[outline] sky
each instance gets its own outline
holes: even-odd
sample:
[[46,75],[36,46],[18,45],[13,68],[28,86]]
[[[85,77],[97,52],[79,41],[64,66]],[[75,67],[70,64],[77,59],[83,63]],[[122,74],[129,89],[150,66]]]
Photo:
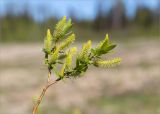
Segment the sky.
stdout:
[[[8,6],[11,8],[12,8],[12,13],[14,13],[16,15],[23,12],[25,7],[28,7],[29,14],[36,20],[40,21],[50,17],[53,16],[57,16],[55,17],[60,18],[65,15],[68,16],[70,15],[69,11],[79,19],[94,19],[96,15],[96,8],[99,0],[0,0],[0,16],[1,16],[5,15],[8,9],[7,5]],[[126,9],[126,13],[129,18],[131,18],[135,15],[137,7],[140,6],[148,7],[149,9],[154,10],[159,7],[160,7],[160,0],[122,0],[124,4]],[[118,0],[101,0],[102,2],[102,9],[107,12],[108,11],[116,4]]]

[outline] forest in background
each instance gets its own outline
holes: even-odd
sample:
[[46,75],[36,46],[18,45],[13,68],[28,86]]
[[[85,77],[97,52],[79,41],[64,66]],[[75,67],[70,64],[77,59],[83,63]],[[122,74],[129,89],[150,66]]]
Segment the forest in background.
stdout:
[[[104,12],[101,7],[102,3],[100,1],[98,5],[97,3],[96,18],[92,20],[81,20],[77,19],[75,15],[74,10],[69,10],[69,12],[70,16],[67,18],[72,18],[74,25],[74,30],[76,33],[79,41],[83,41],[85,38],[97,40],[95,39],[99,38],[97,39],[102,39],[105,33],[109,33],[112,37],[118,40],[119,40],[119,38],[127,40],[131,38],[138,37],[136,36],[143,38],[147,37],[152,36],[152,38],[158,38],[158,36],[160,36],[159,30],[160,20],[160,14],[159,9],[153,11],[146,7],[139,7],[136,11],[136,15],[132,18],[127,17],[126,14],[126,10],[123,3],[119,1],[114,7],[113,6],[109,12]],[[6,15],[0,17],[0,41],[3,42],[26,42],[43,41],[45,34],[47,28],[54,29],[55,23],[59,20],[55,17],[52,17],[40,22],[37,21],[33,19],[33,18],[30,14],[27,5],[24,9],[23,13],[17,15],[13,14],[13,10],[12,7],[8,6],[9,7],[7,11]],[[39,13],[44,13],[45,9],[41,8]]]

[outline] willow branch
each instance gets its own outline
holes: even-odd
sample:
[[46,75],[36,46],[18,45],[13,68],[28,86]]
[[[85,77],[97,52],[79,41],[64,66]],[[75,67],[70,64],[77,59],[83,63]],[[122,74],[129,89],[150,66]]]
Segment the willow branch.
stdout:
[[55,80],[51,80],[48,82],[47,83],[44,87],[36,103],[33,108],[32,114],[36,114],[38,110],[38,108],[40,104],[41,103],[44,96],[48,88],[54,84],[61,80],[61,78],[59,78]]
[[48,80],[47,80],[49,83],[51,75],[51,71],[49,67],[48,69]]

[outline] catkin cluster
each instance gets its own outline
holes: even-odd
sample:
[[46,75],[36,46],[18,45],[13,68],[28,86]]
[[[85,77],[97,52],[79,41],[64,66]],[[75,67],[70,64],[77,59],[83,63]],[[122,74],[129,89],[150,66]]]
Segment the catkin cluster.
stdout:
[[[110,52],[117,46],[109,41],[109,38],[107,34],[105,38],[105,39],[100,42],[94,49],[92,46],[92,42],[89,40],[87,43],[83,44],[82,48],[78,53],[76,47],[70,47],[69,49],[69,45],[74,42],[76,36],[75,35],[71,30],[73,23],[72,25],[71,19],[67,20],[65,16],[56,24],[55,31],[54,29],[53,34],[48,28],[46,37],[44,41],[44,46],[43,50],[45,54],[45,63],[50,71],[54,71],[54,72],[57,76],[58,77],[62,79],[63,78],[77,77],[82,75],[88,69],[89,65],[92,65],[98,67],[104,67],[106,68],[114,66],[120,63],[121,59],[119,58],[114,58],[111,60],[103,60],[101,56]],[[57,66],[59,64],[61,65],[61,69],[58,69]],[[72,64],[73,58],[74,55],[75,57],[75,62],[73,62]]]

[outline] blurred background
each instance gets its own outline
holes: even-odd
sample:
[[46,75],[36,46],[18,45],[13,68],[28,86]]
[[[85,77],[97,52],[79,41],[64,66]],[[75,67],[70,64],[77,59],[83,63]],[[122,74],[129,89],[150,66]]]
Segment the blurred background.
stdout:
[[74,80],[65,80],[50,88],[45,97],[41,106],[40,114],[160,114],[160,0],[0,0],[0,114],[30,114],[33,106],[34,100],[40,93],[43,86],[46,82],[47,76],[47,70],[43,60],[44,56],[42,52],[43,42],[47,28],[50,28],[53,32],[56,22],[65,15],[69,18],[71,18],[74,24],[73,31],[75,32],[77,39],[74,45],[82,46],[80,45],[90,39],[93,40],[93,44],[95,45],[104,38],[105,34],[108,33],[112,41],[119,45],[118,46],[113,54],[105,57],[107,59],[111,57],[121,57],[123,60],[119,67],[107,69],[103,69],[91,67],[84,77]]

